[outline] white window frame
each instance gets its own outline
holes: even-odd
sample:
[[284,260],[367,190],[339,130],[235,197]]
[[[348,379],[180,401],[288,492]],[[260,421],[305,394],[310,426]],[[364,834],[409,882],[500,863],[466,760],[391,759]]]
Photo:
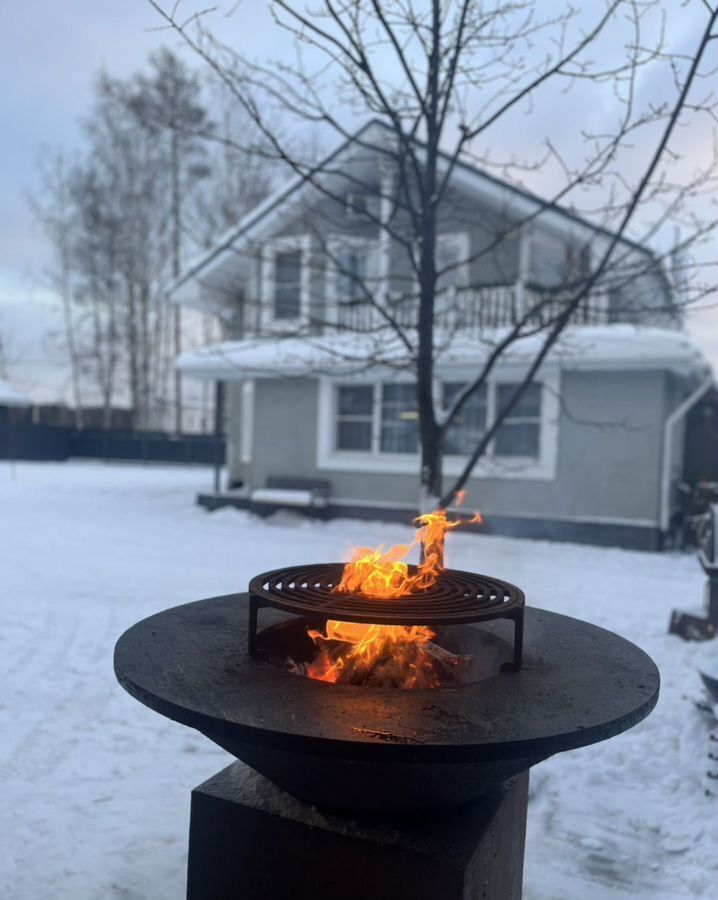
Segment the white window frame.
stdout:
[[[470,287],[470,268],[471,236],[468,230],[436,233],[436,259],[440,245],[454,243],[458,246],[458,259],[463,260],[454,270],[459,288]],[[446,300],[446,306],[450,306],[454,299],[456,285],[437,293],[437,312],[441,311],[443,301]],[[418,298],[419,290],[419,280],[414,272],[412,283],[412,291]],[[419,243],[415,242],[415,254],[419,253]]]
[[374,453],[379,446],[378,441],[376,406],[377,402],[377,384],[369,385],[373,390],[372,402],[371,423],[370,451],[341,449],[337,447],[339,412],[337,403],[339,391],[339,387],[349,387],[368,386],[364,383],[338,381],[333,383],[332,392],[332,413],[330,423],[332,431],[332,445],[336,454],[355,454],[361,456],[369,452]]
[[436,239],[437,256],[439,248],[442,244],[446,245],[455,244],[458,250],[457,258],[462,262],[453,270],[457,284],[461,287],[468,287],[470,283],[470,263],[471,241],[470,233],[467,231],[457,231],[455,232],[445,232],[437,234]]
[[[541,414],[537,417],[527,417],[532,420],[527,424],[533,424],[533,419],[538,418],[539,432],[539,457],[514,455],[507,456],[497,454],[495,446],[495,438],[491,445],[491,458],[498,463],[505,464],[527,466],[535,463],[537,459],[541,459],[541,440],[544,422],[543,408],[547,400],[548,391],[544,383],[545,379],[536,379],[542,386],[540,402]],[[493,421],[497,412],[498,389],[500,386],[511,385],[515,386],[522,380],[502,377],[493,381],[488,395],[487,410],[487,422]],[[521,418],[510,412],[504,424],[509,424],[513,421]]]
[[[561,265],[565,268],[567,257],[568,237],[534,227],[527,230],[527,256],[525,264],[526,270],[524,274],[525,280],[535,285],[537,254],[541,255],[541,251],[548,252],[559,249],[561,253],[562,261]],[[562,285],[561,274],[556,285],[549,285],[545,286],[548,291]]]
[[334,260],[342,250],[347,248],[365,250],[367,259],[366,266],[366,280],[370,285],[374,284],[379,285],[378,263],[379,259],[379,242],[372,238],[354,235],[341,235],[337,234],[327,237],[326,244],[328,255],[325,273],[325,299],[328,321],[338,321],[341,304],[339,300],[338,287],[340,272]]
[[[443,384],[458,383],[465,384],[468,379],[464,379],[448,376],[440,379],[435,386],[435,401],[437,405],[441,405],[443,401]],[[495,395],[494,383],[486,384],[486,427],[488,428],[494,413],[494,393]],[[447,461],[465,459],[465,455],[461,454],[452,454],[445,451],[443,459]],[[494,449],[491,444],[489,450]]]
[[[274,238],[264,244],[261,258],[260,321],[263,330],[285,331],[289,328],[308,324],[310,316],[310,275],[311,234],[300,234]],[[274,295],[276,276],[276,259],[278,254],[300,251],[300,315],[294,319],[276,319],[274,313]]]
[[[368,373],[350,380],[326,378],[319,378],[317,430],[317,469],[329,471],[392,473],[417,475],[419,464],[419,454],[382,453],[380,449],[381,421],[381,385],[389,381],[414,383],[415,379],[409,376],[391,379],[380,379]],[[542,384],[541,413],[538,457],[496,457],[492,442],[472,473],[471,479],[511,479],[555,481],[557,469],[560,407],[560,370],[554,368],[544,370],[534,379]],[[374,389],[372,439],[370,451],[340,450],[336,448],[336,387],[343,384],[354,384],[371,383]],[[487,423],[492,423],[496,408],[496,385],[519,382],[526,373],[518,370],[514,372],[502,372],[487,383]],[[443,468],[446,476],[459,475],[466,461],[466,456],[446,454],[443,461]],[[457,371],[445,371],[435,384],[436,397],[440,397],[441,382],[468,381],[472,373]]]

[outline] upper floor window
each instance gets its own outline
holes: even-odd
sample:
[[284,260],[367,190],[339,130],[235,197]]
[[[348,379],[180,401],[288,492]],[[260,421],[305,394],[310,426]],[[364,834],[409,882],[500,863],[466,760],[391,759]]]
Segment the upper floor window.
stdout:
[[[487,389],[485,384],[471,394],[453,420],[446,433],[443,445],[444,453],[458,455],[467,455],[474,450],[486,429],[487,417]],[[445,382],[442,386],[442,399],[444,408],[448,407],[464,384],[460,382]]]
[[[504,457],[538,458],[540,454],[540,442],[542,387],[540,383],[533,383],[528,386],[519,400],[504,420],[494,440],[494,455]],[[516,383],[505,383],[496,385],[496,404],[498,413],[506,407],[518,386]]]
[[377,217],[379,210],[379,196],[362,192],[348,192],[345,198],[345,209],[347,218],[368,220]]
[[435,256],[436,268],[438,274],[436,288],[438,292],[453,288],[466,286],[469,281],[470,238],[468,232],[456,232],[454,233],[445,233],[437,235]]
[[280,320],[295,319],[299,318],[301,309],[301,287],[302,255],[300,249],[277,253],[275,259],[275,272],[273,306],[273,314],[275,319]]
[[367,248],[359,245],[340,246],[336,254],[336,266],[337,270],[336,287],[337,300],[341,303],[353,303],[365,301],[367,288],[366,281],[368,270]]
[[311,246],[311,236],[299,234],[276,237],[268,241],[262,249],[260,294],[261,302],[260,326],[266,328],[285,328],[289,325],[295,325],[308,316],[310,301],[309,292],[310,284],[309,269]]
[[369,238],[346,234],[330,236],[327,240],[328,260],[326,270],[326,283],[327,317],[330,322],[335,320],[342,326],[361,329],[370,323],[370,300],[376,297],[380,287],[378,278],[379,252],[378,242]]
[[535,234],[530,237],[528,272],[527,281],[540,287],[551,288],[559,287],[566,281],[567,273],[567,251],[565,243],[559,238],[546,234]]

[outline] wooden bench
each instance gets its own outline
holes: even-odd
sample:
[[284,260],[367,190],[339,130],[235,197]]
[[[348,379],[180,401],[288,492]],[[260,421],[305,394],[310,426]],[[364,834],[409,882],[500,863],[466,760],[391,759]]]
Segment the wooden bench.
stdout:
[[250,495],[251,502],[290,507],[318,507],[322,508],[328,506],[330,488],[329,482],[325,480],[275,476],[269,476],[266,481],[266,487],[253,489]]

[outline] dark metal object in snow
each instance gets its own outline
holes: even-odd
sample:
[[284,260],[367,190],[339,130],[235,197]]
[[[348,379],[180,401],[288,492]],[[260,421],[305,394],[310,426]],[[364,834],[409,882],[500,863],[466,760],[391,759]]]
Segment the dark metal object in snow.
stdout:
[[[510,619],[514,626],[513,662],[504,664],[503,670],[519,671],[522,659],[524,610],[525,595],[518,587],[495,578],[451,569],[443,570],[433,588],[393,600],[368,598],[358,594],[335,593],[333,589],[341,580],[344,562],[298,566],[266,572],[253,578],[249,585],[249,620],[248,643],[250,656],[258,655],[257,638],[258,610],[263,607],[271,607],[300,616],[314,627],[323,627],[328,619],[368,624],[446,626],[483,622],[499,619]],[[416,574],[416,566],[409,566],[410,575]]]
[[718,504],[713,503],[703,517],[701,524],[697,530],[699,545],[698,559],[707,577],[705,588],[704,608],[678,609],[672,611],[669,627],[669,633],[677,634],[686,640],[710,640],[718,633]]
[[578,620],[530,607],[524,610],[526,626],[522,669],[456,688],[406,690],[331,684],[297,676],[246,653],[249,596],[238,594],[196,602],[159,613],[133,626],[119,639],[115,652],[115,671],[122,686],[141,702],[166,716],[198,730],[296,797],[323,807],[388,813],[435,809],[467,803],[555,753],[602,741],[631,727],[650,713],[658,698],[659,674],[652,660],[636,646],[610,632]]

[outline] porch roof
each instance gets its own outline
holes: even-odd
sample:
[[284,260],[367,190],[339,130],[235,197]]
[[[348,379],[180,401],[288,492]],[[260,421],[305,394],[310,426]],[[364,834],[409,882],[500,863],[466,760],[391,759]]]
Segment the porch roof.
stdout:
[[[407,349],[396,336],[387,334],[383,336],[348,333],[301,338],[258,338],[217,343],[181,354],[176,363],[180,371],[189,376],[208,380],[241,380],[257,378],[323,376],[334,377],[359,376],[364,373],[393,372],[411,369],[411,358]],[[570,369],[610,369],[619,370],[652,369],[670,370],[682,375],[709,370],[707,362],[685,333],[674,329],[650,328],[617,324],[600,326],[582,326],[568,329],[548,355],[544,365]],[[481,342],[458,336],[447,342],[443,351],[437,354],[437,373],[478,366],[486,360],[493,347],[506,334],[505,329],[496,329]],[[520,340],[502,355],[502,365],[527,366],[532,362],[540,348],[544,336],[538,334]],[[440,334],[436,345],[442,345]]]

